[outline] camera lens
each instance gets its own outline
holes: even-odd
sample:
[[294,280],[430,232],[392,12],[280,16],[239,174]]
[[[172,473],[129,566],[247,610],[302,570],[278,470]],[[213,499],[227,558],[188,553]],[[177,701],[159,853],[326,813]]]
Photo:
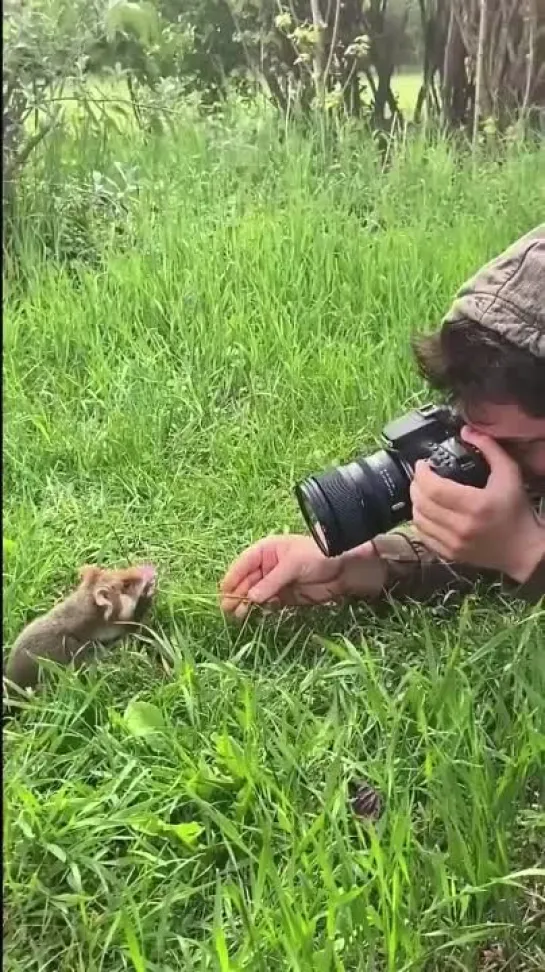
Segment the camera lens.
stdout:
[[375,537],[378,533],[385,532],[410,516],[410,495],[409,491],[412,473],[400,456],[381,450],[367,458],[359,458],[346,465],[327,470],[319,475],[310,477],[296,485],[295,494],[305,521],[316,543],[326,556],[337,556]]

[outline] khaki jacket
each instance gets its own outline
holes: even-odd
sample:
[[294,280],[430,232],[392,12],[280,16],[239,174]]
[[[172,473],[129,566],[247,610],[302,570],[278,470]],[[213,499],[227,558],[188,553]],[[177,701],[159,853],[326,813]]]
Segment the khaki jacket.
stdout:
[[[445,318],[444,323],[466,318],[502,334],[512,342],[545,359],[545,224],[542,224],[519,240],[480,270],[462,286]],[[453,590],[468,591],[481,579],[499,582],[513,594],[533,604],[545,595],[545,556],[525,585],[517,585],[496,573],[456,564],[448,564],[437,559],[418,539],[415,531],[411,527],[376,536],[374,545],[378,555],[388,562],[388,577],[385,589],[397,598],[409,598],[422,601],[437,593]],[[543,497],[535,516],[544,517],[545,502]]]

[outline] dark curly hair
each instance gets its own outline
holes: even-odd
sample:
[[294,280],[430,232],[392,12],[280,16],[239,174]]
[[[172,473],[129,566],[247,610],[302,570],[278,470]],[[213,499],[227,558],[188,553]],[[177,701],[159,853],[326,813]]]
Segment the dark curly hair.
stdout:
[[417,336],[412,343],[419,371],[429,384],[452,403],[462,404],[469,411],[478,406],[487,403],[501,404],[515,402],[527,415],[538,418],[545,418],[545,360],[516,345],[503,336],[470,320],[463,320],[453,323],[445,323],[440,330],[431,334]]

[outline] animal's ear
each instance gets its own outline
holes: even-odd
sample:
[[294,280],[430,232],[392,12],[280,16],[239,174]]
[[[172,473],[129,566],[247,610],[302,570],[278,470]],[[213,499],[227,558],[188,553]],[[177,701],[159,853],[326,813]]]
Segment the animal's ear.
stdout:
[[89,586],[93,584],[97,579],[101,572],[99,568],[93,565],[83,565],[79,571],[79,578],[84,585]]
[[114,610],[114,606],[112,602],[112,592],[107,586],[100,586],[95,589],[93,594],[96,605],[104,610],[104,620],[109,621],[112,616]]

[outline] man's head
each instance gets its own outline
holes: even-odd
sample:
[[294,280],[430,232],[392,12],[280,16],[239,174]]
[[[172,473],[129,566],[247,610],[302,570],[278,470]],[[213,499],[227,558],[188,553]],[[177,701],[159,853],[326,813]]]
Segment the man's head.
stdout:
[[460,411],[469,424],[500,442],[520,465],[529,481],[545,479],[545,360],[510,342],[507,338],[471,321],[459,321],[446,325],[437,333],[419,338],[413,343],[419,370],[429,383]]
[[497,440],[519,464],[529,484],[537,486],[541,492],[545,482],[545,225],[528,234],[483,268],[461,288],[439,331],[415,339],[414,348],[419,369],[428,382],[456,407],[473,427]]

